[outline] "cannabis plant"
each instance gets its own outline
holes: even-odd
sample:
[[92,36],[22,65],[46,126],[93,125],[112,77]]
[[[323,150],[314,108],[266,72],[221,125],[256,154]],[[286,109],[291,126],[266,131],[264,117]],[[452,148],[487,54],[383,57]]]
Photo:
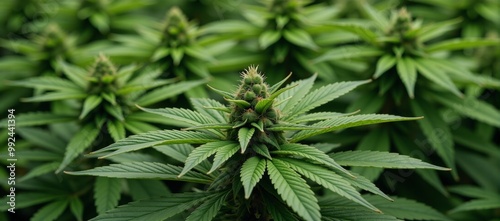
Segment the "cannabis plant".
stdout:
[[[195,110],[175,108],[152,109],[142,108],[147,112],[184,123],[188,127],[181,130],[159,130],[131,136],[92,153],[103,159],[150,147],[183,164],[183,167],[157,162],[140,161],[109,165],[78,172],[66,172],[71,174],[133,179],[158,179],[190,182],[201,184],[194,187],[195,191],[171,194],[164,197],[147,199],[122,206],[98,216],[94,220],[114,219],[119,220],[139,219],[144,220],[162,220],[181,214],[177,218],[188,216],[186,220],[319,220],[356,219],[361,216],[368,220],[380,219],[395,220],[397,216],[407,218],[409,214],[381,214],[380,210],[361,195],[356,188],[362,189],[387,199],[392,200],[365,178],[346,169],[342,166],[357,166],[391,168],[413,168],[447,170],[409,157],[391,153],[372,151],[351,151],[334,153],[329,156],[324,152],[332,148],[332,144],[321,145],[307,144],[306,139],[318,135],[351,127],[386,122],[412,120],[417,118],[372,114],[357,115],[332,112],[308,112],[352,90],[369,81],[342,82],[331,84],[312,90],[316,76],[295,82],[280,88],[287,78],[270,87],[255,67],[250,67],[243,73],[239,87],[233,93],[214,89],[230,104],[224,105],[214,100],[203,98],[192,99]],[[437,215],[428,219],[447,220],[437,212],[413,201],[411,204]],[[332,192],[322,198],[311,189],[318,186]],[[338,213],[338,207],[347,209],[350,213]]]
[[52,111],[25,113],[18,115],[18,126],[30,126],[51,124],[59,122],[77,122],[81,127],[68,144],[65,155],[57,171],[61,171],[90,146],[101,133],[101,129],[106,129],[111,138],[116,141],[126,137],[126,131],[133,133],[139,133],[157,129],[149,123],[163,123],[143,114],[134,115],[135,104],[147,106],[154,104],[176,95],[202,83],[202,81],[191,81],[179,82],[174,85],[168,85],[175,80],[157,80],[161,72],[153,70],[137,73],[138,66],[132,65],[117,69],[106,56],[100,55],[96,60],[92,68],[88,71],[81,68],[61,61],[59,64],[64,74],[67,79],[51,76],[34,77],[18,81],[13,81],[11,85],[33,88],[43,91],[32,97],[23,99],[27,102],[53,102]]
[[[362,99],[355,101],[352,105],[352,109],[362,108],[366,110],[375,111],[383,110],[389,113],[398,113],[410,111],[415,115],[426,117],[417,122],[425,137],[419,146],[426,146],[430,144],[448,167],[455,168],[453,140],[450,129],[442,115],[435,111],[429,111],[428,107],[433,106],[450,108],[457,113],[494,126],[499,126],[500,111],[489,104],[470,95],[466,95],[460,90],[466,86],[474,85],[486,88],[499,88],[500,82],[487,76],[481,76],[476,74],[452,60],[447,59],[446,55],[455,50],[500,44],[500,39],[451,39],[432,42],[454,27],[460,20],[455,20],[426,24],[414,19],[408,11],[403,8],[393,13],[391,19],[387,19],[382,13],[377,11],[368,5],[359,3],[361,10],[376,24],[372,26],[367,23],[333,23],[332,27],[348,31],[356,34],[366,43],[351,45],[345,45],[331,50],[315,60],[317,61],[351,59],[363,59],[374,58],[371,68],[375,82],[361,95]],[[434,177],[431,183],[436,183]],[[408,152],[412,150],[405,147]],[[426,180],[431,180],[428,175]]]
[[[308,61],[317,56],[319,51],[328,44],[327,38],[334,38],[338,36],[323,36],[323,45],[319,45],[315,37],[319,34],[331,32],[322,24],[333,19],[338,12],[336,7],[327,7],[323,4],[312,4],[308,1],[296,0],[267,0],[258,5],[248,5],[242,14],[247,21],[233,20],[226,20],[209,24],[202,30],[206,32],[231,36],[231,38],[241,39],[243,43],[236,47],[233,53],[246,52],[236,57],[224,60],[232,65],[238,64],[247,66],[252,62],[259,62],[268,70],[278,73],[287,73],[293,70],[303,74],[307,77],[314,73],[324,74],[333,72],[331,67],[322,63],[314,64]],[[211,70],[222,70],[226,64],[222,61],[211,65]],[[270,82],[276,82],[285,76],[268,76]],[[232,57],[232,52],[227,54]]]

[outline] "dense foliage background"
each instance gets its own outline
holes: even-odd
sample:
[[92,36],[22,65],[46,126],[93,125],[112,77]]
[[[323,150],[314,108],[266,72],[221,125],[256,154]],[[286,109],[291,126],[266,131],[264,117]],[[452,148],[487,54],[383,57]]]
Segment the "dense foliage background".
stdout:
[[[164,107],[187,108],[209,105],[192,102],[197,98],[225,99],[206,86],[232,91],[239,84],[241,72],[251,65],[256,65],[265,74],[267,83],[274,84],[293,73],[286,83],[309,79],[317,72],[316,87],[343,81],[371,80],[348,94],[314,110],[325,111],[391,114],[412,117],[424,116],[420,120],[367,126],[328,133],[305,140],[326,152],[358,150],[387,151],[403,154],[452,169],[447,171],[370,168],[353,166],[348,169],[374,182],[386,194],[402,198],[398,207],[378,202],[373,196],[365,197],[385,213],[410,220],[500,220],[500,4],[499,0],[309,0],[235,0],[145,1],[123,0],[5,0],[0,3],[0,87],[1,139],[7,141],[10,133],[15,132],[16,178],[16,213],[1,213],[0,220],[87,220],[116,207],[134,201],[201,188],[196,184],[165,180],[124,179],[68,175],[62,171],[80,171],[110,164],[139,161],[178,163],[157,149],[147,149],[102,160],[86,155],[131,135],[162,129],[169,129],[188,126],[174,119],[161,118],[138,107],[157,108]],[[0,210],[7,211],[8,175],[8,170],[0,170],[3,199]],[[8,126],[9,109],[15,109],[15,131]],[[7,167],[7,148],[1,148],[1,162]],[[312,190],[320,196],[324,190],[313,185]]]

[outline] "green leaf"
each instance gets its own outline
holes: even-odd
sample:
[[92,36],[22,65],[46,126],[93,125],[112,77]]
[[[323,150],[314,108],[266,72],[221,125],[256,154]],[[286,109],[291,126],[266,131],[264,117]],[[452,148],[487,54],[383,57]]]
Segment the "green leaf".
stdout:
[[208,61],[212,62],[216,60],[210,55],[210,51],[208,51],[205,49],[199,46],[194,46],[192,45],[188,47],[185,47],[185,53],[197,59],[197,60]]
[[[289,74],[289,75],[282,80],[277,83],[273,85],[269,88],[269,93],[274,94],[287,80],[291,77],[292,73]],[[290,88],[291,90],[292,86],[289,87],[285,87],[288,88]]]
[[56,220],[64,211],[68,205],[68,200],[60,200],[51,203],[44,206],[40,209],[32,216],[30,220],[33,221],[49,221]]
[[294,159],[288,159],[279,159],[284,161],[289,167],[308,178],[326,188],[332,191],[369,209],[377,212],[381,212],[377,208],[365,200],[357,190],[346,180],[341,176],[332,171],[320,166],[302,161]]
[[482,198],[486,199],[491,198],[491,199],[498,198],[498,194],[494,191],[488,190],[486,190],[478,186],[466,185],[461,185],[459,186],[453,186],[448,188],[449,191],[460,195],[472,198]]
[[306,158],[329,167],[337,169],[350,176],[350,172],[345,169],[337,163],[331,158],[323,152],[314,147],[301,144],[294,144],[291,143],[280,146],[280,150],[271,151],[272,154],[283,155],[293,155]]
[[461,23],[464,20],[461,18],[456,18],[458,19],[454,19],[446,21],[433,23],[425,25],[420,28],[411,30],[407,32],[406,36],[411,37],[418,36],[419,39],[423,42],[433,39],[442,35],[443,34],[456,28],[456,25]]
[[448,167],[455,169],[454,156],[454,152],[452,136],[450,129],[438,113],[434,111],[429,109],[430,105],[422,100],[415,100],[411,102],[411,107],[415,115],[424,116],[424,119],[417,121],[419,125],[426,137],[424,140],[419,140],[419,143],[425,142],[425,146],[428,142],[436,150],[438,154],[443,160]]
[[475,48],[485,46],[496,46],[500,45],[500,41],[497,39],[471,39],[467,38],[469,39],[453,39],[441,41],[437,43],[430,45],[424,49],[427,52],[434,52],[446,50],[448,51],[451,50],[459,50],[469,48]]
[[319,203],[321,210],[322,218],[326,221],[375,221],[373,220],[382,221],[402,221],[396,217],[385,214],[376,213],[350,201],[344,198],[333,196],[328,196],[320,198]]
[[305,95],[309,92],[312,87],[317,75],[314,75],[309,78],[290,83],[287,87],[293,85],[298,85],[293,88],[284,92],[284,93],[281,94],[276,98],[282,103],[278,105],[278,110],[279,108],[285,117],[291,109],[302,100]]
[[219,149],[215,155],[211,169],[207,172],[209,174],[216,170],[217,169],[232,156],[237,152],[240,148],[239,144],[235,143],[231,144],[233,145],[227,145]]
[[82,221],[83,219],[83,204],[82,202],[79,198],[75,197],[73,198],[71,198],[69,204],[70,202],[70,209],[74,216],[78,221]]
[[162,87],[145,94],[136,100],[136,103],[141,106],[147,106],[172,97],[176,96],[204,83],[205,83],[205,80],[197,80],[195,81],[184,81]]
[[117,105],[112,105],[108,103],[107,103],[103,105],[105,106],[104,107],[106,111],[106,112],[118,120],[123,122],[125,120],[123,114],[123,110],[121,106]]
[[389,26],[389,22],[387,18],[383,15],[375,10],[370,4],[366,2],[362,2],[361,5],[362,12],[365,14],[374,21],[376,22],[381,30],[385,30]]
[[83,92],[50,92],[43,94],[28,98],[23,98],[22,101],[27,102],[37,102],[54,101],[58,100],[77,99],[82,99],[88,96],[87,95],[87,94]]
[[159,130],[140,134],[131,136],[117,142],[92,153],[101,153],[109,151],[114,151],[101,158],[112,156],[118,154],[132,151],[141,149],[152,146],[164,144],[171,144],[182,143],[197,144],[210,142],[214,141],[218,141],[218,139],[212,136],[205,133],[193,131],[165,130]]
[[372,151],[356,150],[358,151],[351,151],[339,152],[328,155],[333,158],[339,165],[346,166],[376,167],[385,168],[417,169],[428,169],[445,170],[450,170],[449,168],[439,167],[408,156],[402,155],[395,153]]
[[272,158],[270,154],[269,150],[267,146],[263,144],[254,144],[256,145],[252,145],[252,148],[256,153],[261,155],[267,158],[268,159],[272,160]]
[[244,153],[255,131],[255,128],[251,128],[249,129],[245,127],[243,127],[238,130],[238,138],[240,145],[241,149],[241,153]]
[[53,90],[63,92],[68,92],[72,93],[77,92],[83,92],[84,89],[70,81],[61,78],[49,76],[44,76],[42,77],[32,78],[28,78],[24,80],[20,81],[16,81],[10,82],[10,85],[41,89],[44,90]]
[[265,207],[269,213],[273,218],[274,221],[298,221],[298,220],[295,214],[281,201],[277,198],[273,194],[263,194],[262,196],[263,198],[265,203]]
[[358,36],[367,42],[376,45],[377,35],[367,27],[366,26],[354,23],[346,22],[335,22],[333,23],[328,23],[327,26],[330,27],[336,28],[350,32],[357,35]]
[[231,191],[226,191],[219,193],[215,194],[209,199],[204,202],[192,212],[191,213],[186,219],[186,221],[211,221],[217,214],[221,208],[224,203],[226,203],[226,199]]
[[267,131],[277,131],[296,130],[303,130],[320,129],[324,129],[308,125],[299,124],[295,124],[282,122],[276,124],[275,124],[266,128]]
[[336,172],[346,180],[353,186],[377,195],[382,197],[387,200],[392,201],[394,200],[381,191],[378,187],[365,177],[354,172],[350,171],[352,175],[350,176],[335,169]]
[[222,96],[226,99],[234,99],[234,94],[229,92],[217,89],[212,87],[213,86],[207,85],[207,87],[208,87],[212,90],[218,94]]
[[396,64],[396,58],[390,55],[384,55],[377,61],[376,70],[373,76],[375,79],[379,77]]
[[264,113],[273,105],[274,99],[270,98],[265,98],[261,100],[255,105],[255,110],[256,112],[261,114]]
[[102,214],[109,210],[115,208],[118,204],[120,199],[121,185],[121,180],[119,179],[103,177],[97,177],[94,186],[94,193],[95,205],[97,209],[98,214]]
[[94,95],[90,95],[85,99],[81,113],[79,117],[80,120],[84,118],[87,114],[95,108],[102,102],[103,98],[99,96]]
[[398,74],[405,86],[407,91],[410,98],[414,98],[414,89],[417,78],[417,74],[414,60],[408,57],[404,57],[398,60],[397,61],[397,68]]
[[285,115],[284,119],[291,119],[296,116],[307,112],[315,108],[333,100],[347,93],[360,85],[370,82],[370,79],[365,81],[340,82],[326,85],[313,91],[309,93],[296,105]]
[[450,221],[452,220],[442,214],[436,210],[422,203],[417,202],[413,200],[402,198],[394,197],[394,202],[387,201],[376,196],[368,196],[370,195],[364,197],[374,205],[378,207],[384,214],[392,215],[398,218],[406,220],[437,220]]
[[182,171],[179,175],[178,177],[181,177],[197,165],[218,151],[226,146],[234,146],[234,143],[231,141],[215,141],[217,142],[212,142],[204,144],[198,147],[197,147],[190,153],[185,162],[185,165]]
[[259,42],[259,46],[261,49],[265,49],[274,43],[278,41],[281,37],[281,33],[277,31],[272,30],[269,30],[265,31],[260,35],[258,40]]
[[179,65],[181,61],[184,56],[184,50],[180,48],[172,48],[170,54],[174,63],[175,66],[177,66]]
[[171,194],[167,196],[159,198],[148,199],[130,203],[116,208],[94,218],[90,221],[111,220],[139,220],[158,221],[162,221],[182,212],[191,208],[208,199],[211,194],[209,193],[179,193],[175,194]]
[[259,120],[256,124],[255,122],[251,123],[252,126],[262,132],[264,132],[264,126],[262,120]]
[[166,108],[158,109],[140,108],[147,112],[159,115],[177,121],[177,125],[192,126],[197,126],[201,125],[212,124],[216,122],[207,115],[202,114],[198,112],[187,109],[177,108]]
[[62,71],[66,77],[72,81],[75,85],[77,85],[81,88],[87,88],[88,81],[87,80],[88,75],[87,71],[77,66],[72,65],[65,62],[61,59],[62,60],[58,60],[58,63],[62,69]]
[[266,160],[255,156],[246,160],[243,164],[240,170],[240,174],[241,182],[244,188],[245,195],[245,199],[249,199],[250,196],[254,188],[260,180],[264,174],[266,166]]
[[497,198],[483,199],[476,199],[463,203],[460,205],[451,210],[450,213],[455,213],[459,212],[468,211],[481,210],[496,209],[500,208],[500,202],[499,197],[497,194]]
[[364,114],[360,115],[348,116],[322,121],[311,125],[313,126],[326,128],[327,129],[313,130],[301,131],[295,134],[290,138],[289,142],[294,143],[307,138],[321,134],[337,130],[358,126],[374,124],[379,123],[399,121],[415,120],[420,118],[410,117],[403,117],[391,115],[381,114]]
[[60,163],[61,162],[50,162],[41,165],[37,165],[34,169],[31,169],[28,173],[23,176],[17,181],[22,182],[23,182],[32,178],[40,176],[54,171],[59,167]]
[[114,120],[115,121],[109,120],[107,123],[107,127],[108,131],[115,142],[117,142],[117,141],[125,138],[126,136],[125,128],[121,122]]
[[119,164],[113,164],[82,171],[74,171],[76,172],[65,171],[65,173],[72,175],[87,175],[103,177],[116,178],[139,179],[157,179],[192,182],[197,183],[210,183],[211,179],[210,177],[201,173],[191,171],[184,174],[184,176],[180,178],[177,176],[181,173],[182,167],[153,162],[126,162]]
[[212,109],[206,108],[209,107],[216,107],[225,108],[226,106],[217,101],[211,99],[203,98],[191,98],[190,100],[193,106],[196,110],[198,112],[207,117],[212,118],[213,122],[222,123],[226,123],[227,119],[225,115],[220,111]]
[[296,28],[294,29],[288,29],[283,31],[283,37],[288,41],[295,45],[311,49],[312,50],[318,50],[319,48],[314,41],[310,35],[305,30]]
[[300,177],[301,176],[288,167],[282,161],[275,159],[271,160],[267,160],[267,167],[269,176],[274,187],[283,200],[300,216],[307,221],[317,221],[321,220],[320,208],[314,193],[307,184],[305,180]]
[[371,46],[351,45],[346,46],[342,46],[331,49],[327,51],[322,55],[312,61],[314,62],[331,61],[338,60],[357,59],[361,58],[364,59],[367,57],[373,57],[381,55],[384,53],[383,51]]
[[490,104],[484,101],[468,96],[462,99],[457,97],[447,96],[439,94],[436,94],[433,98],[457,112],[461,114],[471,118],[488,124],[500,128],[500,111]]
[[288,120],[292,123],[300,123],[313,121],[317,121],[331,119],[345,116],[352,115],[360,111],[355,111],[357,112],[350,113],[346,113],[328,112],[319,112],[301,115],[300,116],[296,116],[293,118]]
[[136,201],[161,197],[168,195],[170,192],[165,184],[163,180],[139,179],[127,179],[126,184],[128,188],[128,191],[133,201]]
[[91,146],[91,145],[95,140],[99,134],[100,128],[93,124],[86,125],[72,137],[67,146],[66,149],[63,160],[56,171],[56,173],[59,173],[84,151],[86,149]]
[[458,89],[449,77],[445,72],[437,71],[439,70],[433,67],[435,66],[427,62],[427,59],[421,58],[420,59],[416,59],[414,63],[415,64],[418,71],[428,79],[437,84],[448,90],[461,98],[463,95]]

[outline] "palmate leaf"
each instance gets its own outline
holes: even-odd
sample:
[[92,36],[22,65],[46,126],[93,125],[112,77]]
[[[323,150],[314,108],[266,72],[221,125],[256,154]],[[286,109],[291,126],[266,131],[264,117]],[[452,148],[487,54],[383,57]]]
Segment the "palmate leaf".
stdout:
[[466,211],[477,210],[497,209],[500,208],[500,197],[498,194],[495,198],[481,199],[475,199],[461,204],[450,211],[450,213],[454,213]]
[[262,194],[263,199],[266,203],[265,208],[266,206],[267,210],[272,216],[274,221],[298,221],[298,220],[295,214],[282,202],[277,198],[273,194]]
[[100,127],[93,124],[86,125],[72,137],[67,146],[66,149],[63,160],[56,171],[56,173],[59,173],[84,151],[86,149],[91,146],[95,139],[99,135]]
[[225,162],[239,150],[240,148],[239,144],[235,143],[231,144],[233,145],[228,145],[224,146],[218,150],[214,157],[213,164],[208,173],[209,174],[213,172],[219,168]]
[[245,152],[250,141],[255,131],[255,127],[254,129],[253,127],[249,129],[245,127],[243,127],[238,130],[238,138],[240,145],[241,149],[241,153],[243,153]]
[[203,98],[191,98],[190,100],[193,106],[196,110],[198,112],[205,116],[210,118],[216,123],[227,123],[227,118],[224,114],[223,112],[217,110],[205,108],[208,107],[218,107],[222,108],[226,107],[226,106],[217,101],[211,99]]
[[339,152],[328,155],[333,158],[339,165],[346,166],[376,167],[383,168],[390,168],[413,169],[426,169],[447,170],[451,169],[433,165],[411,157],[395,153],[372,151],[368,151],[358,150],[356,151],[351,151]]
[[350,113],[346,113],[328,112],[319,112],[307,114],[302,115],[294,117],[294,118],[289,120],[289,122],[294,123],[301,123],[306,122],[317,121],[335,118],[345,116],[352,115],[360,111],[355,111],[357,112]]
[[285,113],[284,120],[290,119],[296,116],[307,112],[315,108],[333,100],[347,93],[360,85],[370,82],[370,80],[365,81],[361,81],[341,82],[336,83],[327,85],[317,89],[309,93],[296,105],[288,112]]
[[431,81],[445,88],[456,95],[460,97],[464,96],[463,95],[458,89],[449,77],[445,72],[437,71],[439,70],[432,67],[434,66],[429,66],[426,61],[426,58],[420,58],[415,60],[414,64],[415,64],[418,71],[424,76]]
[[373,77],[376,78],[380,77],[383,74],[388,70],[393,67],[396,63],[396,58],[390,55],[383,55],[377,62],[376,69],[374,74]]
[[294,159],[280,158],[280,160],[284,161],[289,167],[308,178],[315,182],[332,191],[344,197],[368,208],[375,211],[380,212],[377,208],[364,199],[358,191],[346,180],[341,176],[332,171],[320,166],[302,161]]
[[102,102],[103,98],[100,96],[94,95],[90,95],[85,99],[81,113],[79,117],[80,120],[84,118],[88,113],[94,109]]
[[77,220],[78,221],[82,221],[83,219],[83,205],[82,201],[78,198],[76,197],[74,197],[70,199],[69,202],[70,209],[72,213]]
[[179,108],[166,108],[158,109],[140,108],[143,110],[147,112],[155,114],[171,119],[185,123],[186,126],[196,126],[215,123],[216,122],[209,118],[209,117],[192,110]]
[[321,134],[337,130],[358,126],[374,124],[379,123],[399,121],[414,120],[421,118],[415,117],[404,117],[391,115],[381,114],[364,114],[360,115],[348,116],[322,121],[311,125],[312,126],[323,127],[326,129],[301,131],[291,136],[289,142],[294,143],[307,138]]
[[136,103],[141,106],[147,106],[158,102],[171,97],[178,95],[187,91],[192,88],[200,85],[206,82],[203,80],[198,80],[196,81],[186,81],[178,82],[174,84],[165,86],[154,90],[150,92],[145,94],[139,98],[137,99]]
[[16,81],[10,82],[11,85],[18,86],[33,88],[48,90],[53,90],[63,92],[83,92],[84,90],[83,88],[77,85],[70,81],[61,78],[49,76],[42,76],[44,77],[30,78],[20,81]]
[[69,202],[68,200],[61,200],[50,203],[44,206],[36,212],[30,220],[35,221],[40,221],[55,220],[63,213],[67,206],[68,206]]
[[366,195],[363,197],[380,209],[385,214],[391,215],[401,219],[410,220],[437,220],[450,221],[452,220],[442,214],[436,210],[422,203],[413,200],[402,198],[394,197],[394,202],[387,201],[376,196],[370,195]]
[[241,182],[244,188],[245,195],[245,199],[248,199],[252,193],[253,189],[257,184],[264,174],[266,166],[266,160],[255,156],[246,160],[243,164],[240,170],[240,174]]
[[462,99],[460,98],[438,94],[436,94],[432,98],[447,106],[457,112],[466,116],[488,124],[496,127],[500,127],[500,111],[496,109],[493,105],[475,98],[468,96]]
[[355,59],[369,57],[373,57],[378,56],[384,53],[383,51],[378,49],[374,47],[368,46],[351,45],[347,46],[343,46],[328,50],[326,53],[313,60],[316,63],[324,61],[340,60],[349,59]]
[[[175,160],[181,163],[184,163],[189,155],[194,149],[193,145],[187,144],[172,144],[168,145],[164,145],[154,146],[153,148],[158,151]],[[193,168],[197,170],[198,171],[204,173],[209,173],[210,168],[211,170],[212,164],[207,160],[202,162]],[[235,143],[236,146],[239,147],[239,145]]]
[[422,100],[417,99],[411,102],[411,107],[413,111],[416,115],[424,116],[425,118],[418,121],[419,125],[426,137],[426,139],[418,143],[426,142],[424,145],[428,143],[436,150],[438,154],[443,160],[447,166],[451,168],[455,171],[454,154],[452,135],[450,129],[438,113],[429,109],[430,104]]
[[396,66],[397,68],[398,74],[400,78],[404,84],[408,93],[409,97],[412,98],[414,97],[414,89],[417,78],[417,73],[416,66],[414,60],[408,57],[404,57],[402,58],[397,60]]
[[317,75],[314,75],[309,78],[290,83],[290,84],[286,86],[294,85],[298,85],[293,88],[284,92],[277,97],[278,102],[282,102],[276,107],[281,110],[282,114],[286,116],[293,107],[301,100],[302,100],[305,95],[309,92],[312,87]]
[[193,207],[206,200],[211,196],[211,193],[201,192],[195,192],[191,193],[185,193],[171,194],[167,196],[159,198],[148,199],[130,203],[116,208],[96,217],[92,219],[92,221],[111,220],[118,221],[139,220],[158,221],[162,221],[173,216]]
[[117,154],[124,153],[145,148],[152,146],[163,144],[174,144],[179,143],[198,144],[210,142],[220,140],[213,136],[205,133],[192,131],[166,130],[157,130],[159,131],[154,131],[131,136],[117,142],[97,151],[92,153],[102,153],[110,151],[114,151],[100,158],[112,156]]
[[230,191],[224,191],[224,192],[212,194],[214,195],[209,199],[204,202],[191,213],[186,219],[186,221],[210,221],[215,217],[222,206],[225,202],[228,195],[229,195]]
[[183,177],[178,177],[182,170],[182,167],[165,164],[152,162],[125,162],[127,163],[113,164],[82,171],[71,172],[66,170],[65,173],[73,175],[88,175],[104,177],[115,178],[142,179],[157,179],[192,182],[199,183],[210,183],[212,179],[208,176],[197,172],[190,171],[185,173]]
[[165,184],[162,180],[140,179],[126,179],[126,183],[128,187],[128,191],[133,200],[135,201],[160,197],[164,196],[170,193],[170,192]]
[[226,146],[234,146],[235,143],[232,141],[217,141],[215,142],[210,142],[202,145],[196,148],[190,153],[185,162],[185,165],[181,173],[180,173],[178,177],[181,177],[197,165],[218,151]]
[[283,200],[300,216],[307,221],[317,221],[321,220],[320,208],[314,195],[314,193],[307,184],[305,180],[300,177],[297,173],[288,167],[282,161],[275,159],[271,160],[267,160],[267,168],[269,176],[274,187]]
[[474,48],[484,46],[491,46],[500,45],[500,41],[497,39],[449,39],[451,40],[446,40],[427,46],[425,49],[426,52],[435,52],[445,50],[449,51],[450,50],[457,50],[469,48]]
[[94,193],[95,205],[97,209],[98,214],[102,214],[107,211],[114,208],[118,205],[120,197],[121,187],[121,180],[112,178],[104,177],[97,177],[94,186]]
[[58,100],[75,99],[82,99],[88,96],[85,92],[49,92],[44,94],[28,98],[23,98],[22,101],[27,102],[37,102],[54,101]]
[[272,151],[270,152],[274,155],[293,155],[306,158],[307,159],[315,161],[329,167],[334,168],[350,176],[350,173],[331,158],[323,152],[314,147],[301,144],[294,144],[288,143],[290,144],[285,144],[280,146],[280,150]]
[[386,214],[376,213],[350,201],[344,198],[336,197],[323,197],[319,199],[319,204],[321,208],[322,220],[329,221],[383,221],[402,221],[396,217]]
[[295,45],[311,49],[312,50],[318,50],[320,46],[316,45],[316,44],[312,38],[309,33],[302,29],[294,28],[296,29],[288,29],[283,31],[283,37],[288,41]]
[[351,185],[359,188],[382,197],[386,199],[386,200],[393,201],[393,199],[392,199],[384,193],[368,179],[354,172],[349,172],[354,176],[348,176],[347,174],[339,172],[339,171],[334,169],[335,171],[336,172],[346,180],[348,180]]

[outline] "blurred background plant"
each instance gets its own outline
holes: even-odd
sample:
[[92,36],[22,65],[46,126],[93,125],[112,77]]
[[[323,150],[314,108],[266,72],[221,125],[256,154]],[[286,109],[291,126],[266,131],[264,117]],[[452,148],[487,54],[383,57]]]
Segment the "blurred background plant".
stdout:
[[[404,0],[215,0],[172,1],[94,0],[4,0],[0,4],[0,92],[4,95],[0,101],[0,111],[7,115],[7,109],[15,109],[18,117],[16,128],[18,163],[18,210],[12,218],[3,213],[5,220],[86,220],[117,205],[163,193],[191,190],[193,186],[163,181],[119,180],[69,176],[54,172],[67,166],[75,170],[96,167],[98,161],[84,156],[88,151],[99,149],[124,136],[177,125],[138,110],[135,104],[156,107],[190,107],[195,97],[218,98],[205,84],[222,89],[233,88],[242,70],[250,65],[257,65],[266,72],[268,83],[275,83],[292,72],[289,81],[304,79],[318,73],[318,86],[340,81],[373,79],[370,83],[339,99],[335,105],[327,104],[316,111],[376,113],[426,117],[420,121],[377,125],[322,135],[305,142],[338,143],[336,150],[370,150],[398,152],[436,164],[453,168],[453,175],[436,173],[431,170],[412,171],[353,167],[349,169],[367,177],[388,193],[427,203],[445,214],[452,220],[496,220],[500,218],[500,204],[497,199],[500,192],[500,94],[500,2],[496,0]],[[154,152],[139,152],[105,162],[147,161],[167,163],[168,159]],[[92,76],[96,59],[107,62],[111,74]],[[115,189],[105,201],[100,194],[106,186]],[[6,121],[2,121],[2,139],[7,139]],[[1,149],[2,163],[6,163],[6,150]],[[6,180],[7,174],[1,169],[0,178]],[[90,132],[96,137],[84,136],[82,131]],[[2,181],[2,189],[7,191],[8,185]],[[4,203],[0,209],[7,210]]]

